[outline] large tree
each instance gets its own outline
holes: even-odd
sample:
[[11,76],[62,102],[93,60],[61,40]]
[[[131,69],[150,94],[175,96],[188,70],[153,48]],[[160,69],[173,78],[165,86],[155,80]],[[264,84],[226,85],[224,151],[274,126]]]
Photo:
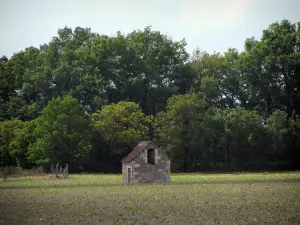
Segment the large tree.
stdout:
[[189,94],[173,96],[168,101],[167,110],[163,112],[160,112],[156,118],[156,140],[165,147],[168,153],[174,160],[174,167],[183,171],[187,171],[195,168],[195,161],[199,155],[197,151],[201,140],[202,132],[199,128],[205,108],[205,102],[195,93],[189,93]]
[[300,114],[300,78],[300,53],[300,29],[299,25],[293,24],[286,20],[284,20],[279,23],[277,22],[270,25],[269,28],[263,31],[261,40],[255,40],[254,38],[250,38],[245,41],[245,51],[241,56],[241,60],[242,70],[246,77],[249,97],[248,106],[268,113],[269,114],[278,109],[286,111],[289,116],[295,116]]
[[44,109],[41,116],[34,121],[35,125],[33,133],[35,141],[29,145],[28,153],[30,161],[40,165],[46,165],[57,162],[62,163],[79,164],[88,156],[90,148],[91,132],[89,122],[85,117],[85,112],[77,100],[69,96],[62,99],[58,97],[52,100]]
[[[145,138],[152,138],[148,136],[151,128],[153,117],[151,116],[147,116],[143,113],[138,104],[131,102],[121,101],[115,105],[114,103],[105,106],[101,109],[92,114],[92,119],[94,130],[97,134],[102,136],[104,140],[108,141],[112,146],[116,147],[120,144],[131,145],[135,144],[139,140]],[[111,149],[117,151],[119,149]]]
[[225,132],[226,146],[230,149],[226,149],[226,150],[230,156],[230,163],[227,159],[227,163],[229,163],[236,167],[243,168],[245,164],[250,164],[256,161],[261,152],[264,134],[263,121],[262,117],[255,111],[251,110],[247,110],[243,108],[237,107],[238,108],[231,109],[226,117],[225,128]]
[[21,167],[22,168],[32,168],[35,164],[28,161],[28,149],[30,144],[34,143],[35,139],[33,135],[33,131],[35,127],[35,120],[30,120],[32,121],[28,121],[24,122],[13,131],[13,136],[11,141],[9,145],[9,151],[12,158],[16,161],[17,165]]
[[90,49],[91,53],[88,58],[90,62],[94,64],[101,71],[104,78],[103,83],[105,87],[104,95],[109,102],[128,101],[133,101],[140,104],[143,111],[147,114],[155,115],[164,108],[168,98],[178,90],[185,91],[191,83],[192,75],[189,70],[185,65],[188,57],[185,47],[185,41],[176,42],[157,31],[151,30],[151,27],[147,27],[143,30],[134,31],[126,35],[122,34],[119,31],[115,37],[105,37],[95,38],[91,43]]
[[15,130],[22,126],[22,122],[19,120],[9,120],[11,121],[0,122],[0,167],[15,165],[15,160],[11,155],[9,146],[14,137],[14,134]]

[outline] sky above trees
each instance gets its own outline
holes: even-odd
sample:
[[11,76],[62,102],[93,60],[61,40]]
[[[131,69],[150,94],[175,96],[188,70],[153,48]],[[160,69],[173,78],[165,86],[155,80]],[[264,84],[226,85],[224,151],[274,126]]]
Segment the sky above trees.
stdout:
[[18,0],[0,1],[0,54],[8,57],[30,46],[38,47],[42,44],[49,42],[53,36],[56,36],[58,28],[79,26],[84,27],[90,27],[92,31],[102,34],[114,35],[118,31],[128,33],[135,29],[142,29],[149,25],[155,29],[167,34],[174,39],[178,41],[185,38],[187,42],[187,51],[191,52],[198,47],[209,52],[225,52],[229,46],[242,50],[246,38],[253,36],[259,40],[262,29],[267,29],[269,24],[286,19],[293,23],[300,20],[300,14],[296,12],[300,7],[300,2],[296,0],[266,0],[262,1],[256,0],[176,0],[151,1],[141,0],[69,0],[60,1],[56,0],[49,1],[30,0],[26,1]]

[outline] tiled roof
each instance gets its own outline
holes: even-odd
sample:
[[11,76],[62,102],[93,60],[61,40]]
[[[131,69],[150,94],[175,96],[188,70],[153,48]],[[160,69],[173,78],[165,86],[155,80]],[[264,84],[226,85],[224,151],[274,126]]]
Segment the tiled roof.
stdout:
[[138,154],[146,148],[148,144],[152,143],[152,141],[141,141],[134,149],[133,151],[128,154],[125,158],[123,158],[122,162],[127,163],[131,162]]

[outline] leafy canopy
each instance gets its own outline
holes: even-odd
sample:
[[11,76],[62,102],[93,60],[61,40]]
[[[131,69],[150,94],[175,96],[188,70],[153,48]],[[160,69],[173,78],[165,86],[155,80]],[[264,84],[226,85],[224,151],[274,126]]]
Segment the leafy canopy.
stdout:
[[94,130],[98,133],[102,135],[104,139],[113,142],[118,142],[130,144],[145,136],[149,132],[151,124],[153,120],[153,116],[146,116],[139,107],[137,103],[131,102],[122,101],[116,104],[113,103],[109,105],[104,106],[101,110],[96,111],[92,116],[92,121],[94,125]]
[[69,96],[62,99],[58,98],[53,99],[44,109],[42,115],[35,120],[35,127],[33,133],[35,139],[34,143],[30,144],[28,152],[30,161],[34,162],[37,164],[44,164],[57,162],[64,163],[78,163],[88,155],[90,148],[90,142],[91,138],[89,121],[84,118],[85,113],[82,107],[77,100]]

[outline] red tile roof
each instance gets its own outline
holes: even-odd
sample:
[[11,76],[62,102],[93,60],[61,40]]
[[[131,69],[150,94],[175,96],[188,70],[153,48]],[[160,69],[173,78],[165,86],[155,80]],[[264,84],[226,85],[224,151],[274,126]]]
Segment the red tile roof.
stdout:
[[123,158],[122,162],[125,163],[129,163],[142,151],[147,147],[147,145],[151,143],[154,144],[152,141],[142,141],[140,142],[139,142],[132,152],[131,152],[124,158]]

